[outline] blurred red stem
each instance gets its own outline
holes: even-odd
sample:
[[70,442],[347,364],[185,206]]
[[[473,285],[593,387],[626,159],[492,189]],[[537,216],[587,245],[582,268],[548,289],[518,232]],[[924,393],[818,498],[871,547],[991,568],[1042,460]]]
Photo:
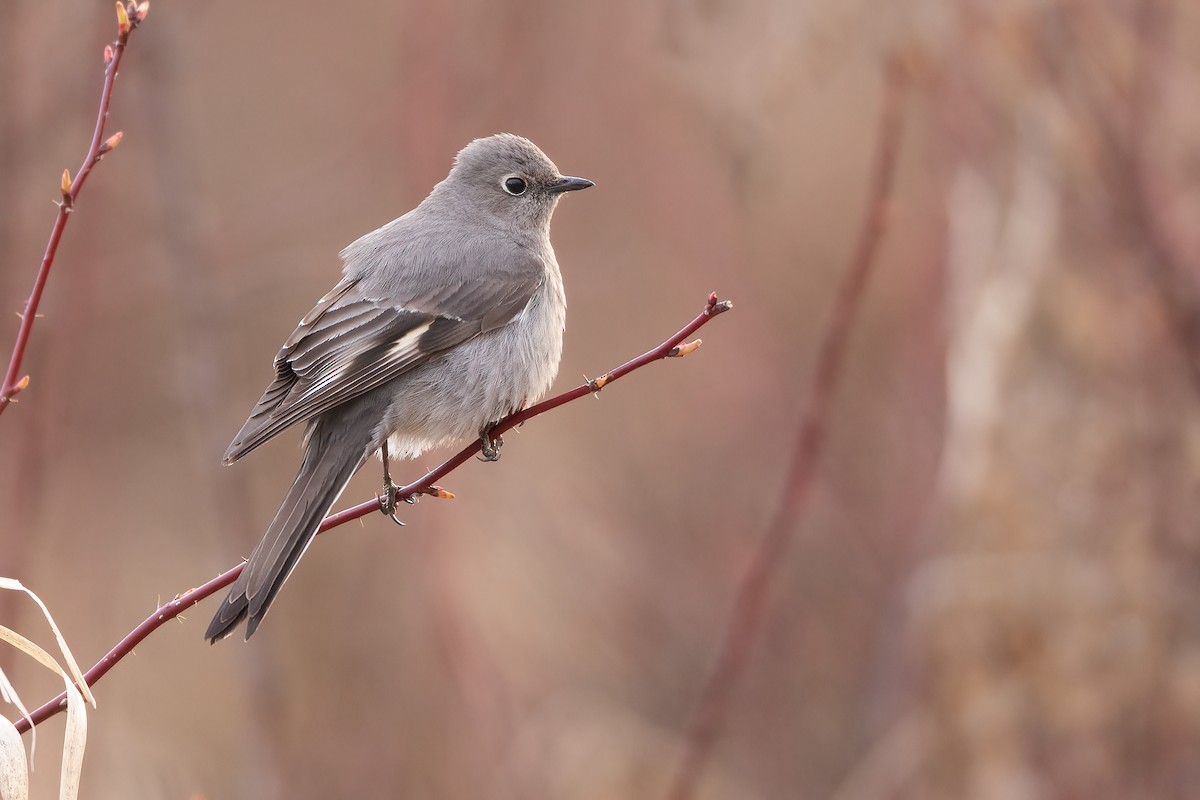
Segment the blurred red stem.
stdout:
[[1159,288],[1165,310],[1188,366],[1193,385],[1200,389],[1200,302],[1195,281],[1198,272],[1193,247],[1188,246],[1190,223],[1179,224],[1178,200],[1162,179],[1162,167],[1156,162],[1152,136],[1155,123],[1163,114],[1162,85],[1165,66],[1173,56],[1171,37],[1174,3],[1163,0],[1142,0],[1136,11],[1135,25],[1140,38],[1130,95],[1126,146],[1123,150],[1115,133],[1108,138],[1115,143],[1113,159],[1122,168],[1128,197],[1133,199],[1128,217],[1140,232],[1155,267],[1151,274]]
[[[671,355],[673,350],[700,328],[720,314],[733,308],[730,301],[719,301],[714,292],[701,313],[676,333],[657,347],[607,373],[603,376],[505,418],[493,428],[493,433],[502,433],[530,419],[600,390],[604,386],[635,370]],[[159,608],[128,634],[85,674],[86,683],[91,687],[116,664],[160,626],[233,582],[245,566],[243,562],[207,582],[182,594]],[[432,493],[434,483],[467,461],[480,450],[480,442],[473,442],[441,465],[399,490],[397,499],[407,499],[419,494]],[[320,533],[380,510],[380,501],[375,498],[327,517],[318,529]],[[65,692],[33,711],[30,716],[16,721],[17,732],[23,733],[65,709]]]
[[106,66],[97,119],[89,149],[68,190],[63,192],[59,208],[32,291],[25,305],[12,354],[3,382],[0,386],[0,415],[26,385],[28,376],[20,377],[21,366],[47,280],[59,245],[76,200],[93,168],[111,148],[107,146],[104,134],[117,72],[130,35],[141,21],[137,14],[130,16],[128,29],[120,33],[112,49],[112,58]]
[[905,76],[901,65],[893,61],[887,67],[879,122],[877,149],[869,186],[866,217],[852,262],[840,286],[821,341],[817,361],[781,501],[740,582],[719,651],[686,739],[669,796],[674,800],[692,799],[700,778],[727,717],[731,697],[744,668],[762,619],[770,586],[804,510],[823,445],[829,406],[842,366],[850,332],[867,286],[887,224],[901,133]]

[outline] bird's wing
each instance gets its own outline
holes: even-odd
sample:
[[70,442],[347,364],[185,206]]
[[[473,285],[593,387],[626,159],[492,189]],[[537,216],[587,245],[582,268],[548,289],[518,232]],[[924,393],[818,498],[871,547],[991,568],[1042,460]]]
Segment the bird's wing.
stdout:
[[401,303],[376,297],[364,290],[356,277],[346,277],[306,315],[275,357],[275,377],[228,449],[223,460],[229,464],[297,422],[304,421],[364,393],[479,334],[508,324],[524,310],[545,276],[540,263],[531,257],[506,264],[502,280],[444,281],[425,291],[408,293],[412,298]]

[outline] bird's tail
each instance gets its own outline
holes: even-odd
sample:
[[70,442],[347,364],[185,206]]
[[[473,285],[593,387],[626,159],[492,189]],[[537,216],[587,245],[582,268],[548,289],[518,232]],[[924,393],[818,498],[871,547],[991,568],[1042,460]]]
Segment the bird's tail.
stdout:
[[366,443],[357,441],[352,437],[334,435],[334,426],[318,422],[309,434],[302,465],[287,495],[269,527],[214,616],[204,636],[213,643],[229,635],[247,617],[246,639],[253,634],[265,616],[277,594],[316,534],[321,521],[341,494],[352,476],[367,458]]

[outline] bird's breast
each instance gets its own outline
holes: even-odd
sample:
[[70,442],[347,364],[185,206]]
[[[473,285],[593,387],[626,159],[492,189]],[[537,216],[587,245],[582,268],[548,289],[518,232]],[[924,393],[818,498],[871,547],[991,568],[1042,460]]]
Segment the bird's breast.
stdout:
[[520,314],[508,324],[475,337],[396,380],[387,390],[394,395],[376,438],[389,437],[389,451],[397,456],[413,456],[433,447],[447,445],[477,436],[485,426],[538,401],[549,391],[557,373],[562,350],[566,308],[561,278],[554,267]]

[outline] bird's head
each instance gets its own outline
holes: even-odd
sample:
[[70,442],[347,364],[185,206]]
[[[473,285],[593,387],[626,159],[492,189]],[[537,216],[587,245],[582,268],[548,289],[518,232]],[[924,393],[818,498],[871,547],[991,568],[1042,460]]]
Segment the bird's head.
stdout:
[[457,154],[452,171],[439,188],[467,208],[483,211],[503,223],[518,228],[537,229],[547,227],[558,200],[565,192],[583,189],[593,186],[591,181],[581,178],[564,176],[547,156],[529,140],[513,134],[502,133],[472,141]]

